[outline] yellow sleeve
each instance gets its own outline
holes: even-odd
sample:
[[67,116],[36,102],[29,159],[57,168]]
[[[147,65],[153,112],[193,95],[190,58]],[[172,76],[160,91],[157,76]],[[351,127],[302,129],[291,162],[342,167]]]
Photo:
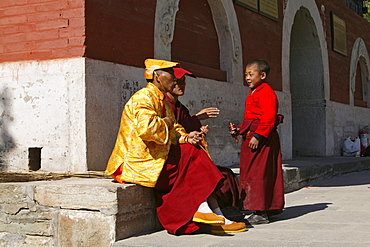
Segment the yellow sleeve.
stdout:
[[141,94],[132,99],[132,105],[131,107],[133,112],[134,118],[133,120],[136,126],[136,130],[139,137],[144,141],[152,141],[158,144],[167,144],[169,140],[170,135],[168,127],[166,123],[160,116],[160,105],[159,101],[154,98],[152,94]]

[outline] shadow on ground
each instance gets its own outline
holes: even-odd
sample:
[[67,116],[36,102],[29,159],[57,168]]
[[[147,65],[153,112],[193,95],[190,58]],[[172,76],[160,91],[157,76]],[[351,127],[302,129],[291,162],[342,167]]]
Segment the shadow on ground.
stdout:
[[301,205],[297,206],[285,207],[283,213],[280,214],[275,216],[272,216],[269,218],[271,223],[272,222],[286,220],[292,219],[295,218],[300,217],[306,214],[322,210],[325,210],[331,203],[314,203],[316,204]]
[[312,184],[312,186],[317,187],[327,187],[346,186],[350,186],[363,185],[370,184],[370,170],[366,170],[368,171],[355,172],[331,178],[332,179],[318,181]]

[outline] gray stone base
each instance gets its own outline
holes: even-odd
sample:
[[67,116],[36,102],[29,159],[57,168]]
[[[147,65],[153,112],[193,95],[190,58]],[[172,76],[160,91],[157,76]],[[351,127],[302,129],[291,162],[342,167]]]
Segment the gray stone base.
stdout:
[[155,206],[152,189],[136,185],[124,185],[112,182],[112,179],[104,178],[70,178],[65,180],[53,181],[42,181],[22,183],[0,183],[0,246],[112,246],[115,241],[141,233],[162,229],[155,214]]

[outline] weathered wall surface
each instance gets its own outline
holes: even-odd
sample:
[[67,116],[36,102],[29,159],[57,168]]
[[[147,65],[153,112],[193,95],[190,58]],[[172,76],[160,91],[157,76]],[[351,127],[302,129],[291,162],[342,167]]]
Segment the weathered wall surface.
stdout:
[[369,109],[361,107],[355,107],[344,104],[334,102],[330,105],[333,110],[333,115],[332,122],[334,131],[334,145],[335,155],[338,156],[342,155],[343,141],[348,137],[354,138],[359,136],[359,130],[365,127],[370,125]]
[[108,62],[98,60],[86,59],[86,106],[86,134],[88,170],[105,170],[106,165],[115,143],[119,127],[122,112],[124,105],[133,93],[146,86],[146,82],[143,76],[144,71],[143,68],[137,68],[129,66]]
[[87,169],[86,161],[85,90],[85,66],[84,57],[74,59],[67,59],[43,61],[30,61],[7,63],[0,64],[1,90],[1,140],[1,170],[28,170],[29,148],[41,148],[42,169],[46,171],[83,171]]
[[[240,136],[238,144],[229,134],[228,127],[229,123],[241,124],[243,120],[243,114],[245,99],[248,93],[248,88],[242,85],[237,85],[229,83],[215,81],[201,78],[195,79],[189,78],[187,84],[187,88],[184,96],[178,99],[189,108],[191,114],[195,114],[201,109],[212,106],[217,106],[220,110],[220,114],[218,118],[205,120],[201,122],[209,125],[210,130],[207,135],[207,139],[209,146],[209,150],[212,156],[213,161],[218,165],[225,166],[238,166],[241,142]],[[283,123],[278,128],[281,140],[283,158],[290,159],[291,137],[291,130],[289,125]],[[289,95],[281,92],[276,92],[279,99],[280,110],[279,113],[283,114],[286,122],[291,118],[289,108],[284,106],[290,103],[290,99]]]

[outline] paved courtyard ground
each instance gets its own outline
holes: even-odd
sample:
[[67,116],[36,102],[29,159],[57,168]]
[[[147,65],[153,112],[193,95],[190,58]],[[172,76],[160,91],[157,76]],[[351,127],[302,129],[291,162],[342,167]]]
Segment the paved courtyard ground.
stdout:
[[315,246],[355,247],[370,246],[370,170],[351,173],[314,183],[299,190],[286,194],[286,206],[283,213],[273,218],[271,224],[250,226],[247,232],[220,236],[207,234],[202,234],[186,236],[173,236],[164,231],[152,233],[130,238],[116,242],[114,246],[136,247],[141,246],[163,247],[184,246],[198,247],[203,246],[215,247],[222,246],[290,246]]

